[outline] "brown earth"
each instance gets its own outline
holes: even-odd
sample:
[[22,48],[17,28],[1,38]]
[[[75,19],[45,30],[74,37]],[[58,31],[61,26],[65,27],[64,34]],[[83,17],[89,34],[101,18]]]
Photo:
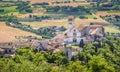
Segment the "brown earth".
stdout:
[[[66,0],[30,0],[31,5],[32,4],[36,3],[47,2],[51,4],[53,2],[59,1],[60,2],[64,2]],[[87,3],[87,5],[91,3],[84,2],[80,1],[82,2],[73,3],[61,4],[55,4],[59,6],[59,5],[62,6],[69,5],[70,6],[74,6],[76,4],[82,5],[86,5]],[[26,1],[28,0],[24,0],[22,1]]]
[[101,16],[112,15],[120,15],[120,12],[112,12],[102,11],[98,11],[96,14],[97,16]]
[[90,5],[90,3],[84,2],[80,2],[78,3],[64,3],[58,4],[54,4],[54,6],[73,6],[74,7],[80,5]]
[[24,31],[14,28],[7,26],[6,26],[5,22],[0,22],[0,42],[8,42],[14,40],[16,40],[15,35],[16,37],[23,36],[32,36],[40,38],[42,37],[35,34],[28,32]]
[[[48,3],[53,2],[58,1],[56,0],[30,0],[30,2],[31,4],[43,2],[50,2]],[[22,1],[26,1],[28,0],[24,0]]]

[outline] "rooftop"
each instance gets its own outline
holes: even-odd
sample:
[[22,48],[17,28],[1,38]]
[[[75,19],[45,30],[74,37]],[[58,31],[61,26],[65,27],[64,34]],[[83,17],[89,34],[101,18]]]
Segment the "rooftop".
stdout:
[[74,19],[76,17],[72,16],[68,16],[68,19]]

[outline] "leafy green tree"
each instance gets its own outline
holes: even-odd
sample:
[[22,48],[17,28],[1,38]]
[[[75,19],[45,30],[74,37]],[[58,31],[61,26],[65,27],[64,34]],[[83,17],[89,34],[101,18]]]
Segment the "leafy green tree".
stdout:
[[98,56],[93,55],[93,56],[89,62],[88,63],[89,69],[87,70],[90,70],[92,72],[115,72],[115,71],[114,67],[105,60],[103,56],[100,55]]
[[29,47],[25,47],[23,48],[19,48],[16,53],[16,55],[24,56],[22,57],[24,58],[32,61],[34,57],[34,53],[32,49]]
[[82,72],[86,72],[86,67],[81,65],[80,66],[80,61],[76,61],[74,62],[70,62],[69,64],[65,69],[66,72],[80,72],[81,71]]

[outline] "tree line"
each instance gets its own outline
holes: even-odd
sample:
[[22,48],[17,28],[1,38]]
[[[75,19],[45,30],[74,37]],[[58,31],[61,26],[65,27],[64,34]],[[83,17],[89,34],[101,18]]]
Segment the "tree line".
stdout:
[[64,54],[63,50],[60,51],[56,53],[43,51],[37,52],[33,49],[29,48],[31,47],[26,47],[20,48],[16,51],[15,56],[16,57],[12,57],[12,58],[8,56],[7,55],[2,58],[0,58],[0,72],[34,72],[119,72],[120,70],[120,38],[117,38],[107,37],[105,43],[104,41],[104,46],[99,46],[99,43],[95,42],[91,44],[84,45],[83,50],[84,51],[79,52],[75,59],[73,57],[72,60],[68,60],[66,56]]

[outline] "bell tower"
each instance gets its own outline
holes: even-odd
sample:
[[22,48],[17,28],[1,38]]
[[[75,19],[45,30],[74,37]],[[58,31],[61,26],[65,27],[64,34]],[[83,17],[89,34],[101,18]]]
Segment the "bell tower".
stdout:
[[68,19],[68,28],[71,32],[72,28],[74,28],[74,21],[75,17],[73,16],[69,16]]

